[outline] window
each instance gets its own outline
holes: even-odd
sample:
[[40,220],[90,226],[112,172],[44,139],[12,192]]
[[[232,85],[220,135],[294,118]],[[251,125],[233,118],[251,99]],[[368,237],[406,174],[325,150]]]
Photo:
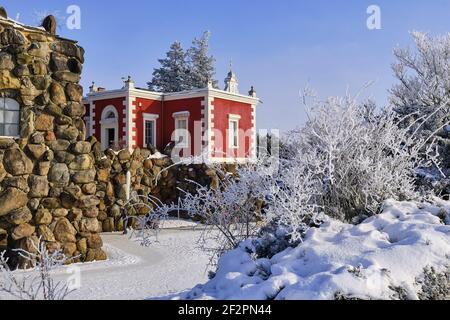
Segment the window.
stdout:
[[189,112],[177,112],[179,113],[174,113],[173,116],[175,119],[175,136],[174,140],[177,144],[177,147],[182,148],[188,148],[189,146],[189,133],[188,126]]
[[149,146],[150,145],[155,146],[155,120],[146,120],[144,129],[145,131],[145,137],[144,144],[145,146]]
[[112,111],[110,111],[107,115],[105,119],[115,119],[116,117],[115,113]]
[[238,148],[239,146],[239,122],[240,116],[236,115],[229,115],[229,130],[228,128],[229,134],[229,148]]
[[156,142],[157,144],[157,129],[156,131],[157,121],[155,121],[159,118],[159,114],[153,114],[143,113],[143,147],[146,148],[150,145],[157,147]]
[[10,136],[15,137],[19,136],[20,107],[19,103],[13,99],[7,98],[0,98],[0,136]]
[[91,127],[90,129],[90,116],[87,116],[83,117],[83,119],[85,123],[85,125],[87,129],[88,136],[92,135],[90,131]]
[[187,147],[188,145],[188,119],[186,118],[180,118],[176,119],[176,136],[175,140],[179,146],[180,147]]

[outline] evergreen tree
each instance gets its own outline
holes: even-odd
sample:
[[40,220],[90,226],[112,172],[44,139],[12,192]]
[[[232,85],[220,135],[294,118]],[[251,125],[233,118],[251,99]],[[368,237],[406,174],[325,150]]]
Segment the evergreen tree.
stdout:
[[166,54],[166,58],[158,60],[161,66],[162,67],[154,69],[152,81],[147,83],[150,90],[162,92],[177,92],[190,89],[188,73],[189,73],[187,61],[187,55],[180,42],[175,42],[171,45],[170,49]]
[[209,44],[210,32],[206,31],[200,39],[195,38],[192,43],[192,47],[188,50],[187,54],[189,59],[190,70],[189,77],[189,87],[194,88],[203,88],[207,87],[209,79],[212,81],[213,87],[218,88],[218,81],[214,79],[215,71],[215,58],[209,55]]

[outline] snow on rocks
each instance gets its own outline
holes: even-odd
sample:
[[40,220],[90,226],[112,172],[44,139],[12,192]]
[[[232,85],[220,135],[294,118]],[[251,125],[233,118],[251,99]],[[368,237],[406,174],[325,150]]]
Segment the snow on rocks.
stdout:
[[382,214],[370,218],[358,225],[347,224],[330,219],[319,228],[312,229],[307,233],[303,243],[295,248],[290,248],[278,254],[271,259],[255,259],[254,242],[249,240],[242,243],[240,247],[223,255],[219,262],[219,267],[215,277],[204,285],[199,285],[187,293],[179,295],[177,299],[249,299],[253,300],[276,299],[312,299],[323,300],[336,299],[340,297],[366,299],[396,299],[400,287],[407,299],[418,299],[418,289],[417,280],[429,265],[441,270],[450,264],[450,229],[448,215],[450,211],[450,202],[436,200],[434,205],[405,202],[386,201]]

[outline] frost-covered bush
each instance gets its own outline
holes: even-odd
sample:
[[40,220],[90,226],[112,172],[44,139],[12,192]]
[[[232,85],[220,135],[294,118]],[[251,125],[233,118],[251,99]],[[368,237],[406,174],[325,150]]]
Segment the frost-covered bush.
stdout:
[[405,118],[404,127],[410,127],[410,132],[430,142],[436,141],[439,147],[437,151],[443,164],[445,174],[440,172],[440,176],[445,178],[448,173],[446,169],[450,169],[450,141],[449,137],[450,111],[450,33],[442,36],[432,37],[420,32],[413,32],[412,37],[416,46],[414,50],[399,48],[394,50],[396,61],[393,65],[394,74],[399,81],[391,90],[391,102],[401,117],[410,116]]
[[[164,204],[161,200],[151,195],[142,195],[132,191],[130,198],[124,205],[122,213],[122,217],[124,228],[124,234],[128,233],[127,228],[130,224],[133,228],[130,237],[139,241],[141,246],[147,247],[158,241],[158,236],[161,230],[160,229],[162,223],[168,219],[170,213],[178,210],[178,207],[173,204],[168,205]],[[144,215],[130,215],[129,213],[145,210],[149,212]]]
[[422,279],[418,280],[418,284],[421,285],[421,290],[419,293],[419,298],[422,300],[450,300],[450,267],[447,267],[445,271],[441,272],[437,272],[434,267],[428,267],[424,269],[424,274]]
[[62,250],[58,250],[50,252],[47,248],[45,242],[39,240],[37,243],[31,240],[31,252],[21,249],[15,250],[18,255],[26,261],[31,268],[30,272],[19,272],[11,269],[4,252],[0,252],[0,293],[5,293],[16,299],[25,300],[62,300],[66,299],[68,295],[74,291],[66,281],[56,281],[52,273],[54,270],[72,262],[74,258],[69,258],[65,256]]
[[371,105],[361,105],[354,99],[348,96],[343,98],[330,98],[325,101],[314,100],[308,108],[309,119],[304,128],[291,135],[296,137],[294,144],[296,153],[292,158],[288,175],[296,175],[308,181],[301,183],[310,191],[306,192],[311,197],[308,201],[328,215],[334,218],[349,221],[358,216],[377,214],[384,200],[388,199],[405,200],[416,198],[415,184],[415,170],[421,163],[420,156],[421,140],[412,138],[407,128],[399,128],[395,112],[389,109],[379,111]]
[[268,195],[271,179],[270,175],[263,173],[264,168],[251,163],[238,169],[237,176],[224,172],[219,166],[215,168],[221,178],[218,188],[212,188],[208,186],[203,186],[192,181],[197,187],[194,193],[185,192],[180,204],[181,208],[186,211],[192,216],[200,217],[209,228],[204,232],[200,242],[204,250],[212,251],[212,257],[216,258],[225,252],[236,247],[241,241],[257,235],[260,228],[260,223],[263,218],[261,214],[264,201]]
[[[415,199],[418,195],[415,188],[415,169],[423,163],[420,155],[422,140],[412,138],[408,130],[398,126],[396,113],[388,109],[379,111],[371,104],[361,105],[352,97],[330,98],[325,101],[315,100],[308,108],[309,119],[304,128],[291,132],[288,139],[283,141],[283,156],[275,160],[276,151],[254,164],[241,167],[237,171],[238,178],[225,174],[218,189],[199,186],[195,194],[187,193],[181,207],[193,214],[204,218],[205,222],[218,230],[222,240],[219,254],[236,247],[241,241],[258,234],[264,241],[259,244],[258,255],[270,257],[286,247],[301,242],[304,235],[311,227],[318,227],[325,219],[325,215],[344,221],[360,222],[362,218],[379,213],[383,202],[388,199],[403,200]],[[256,213],[262,224],[255,223]],[[256,206],[264,202],[263,211]],[[260,224],[265,228],[260,231]]]

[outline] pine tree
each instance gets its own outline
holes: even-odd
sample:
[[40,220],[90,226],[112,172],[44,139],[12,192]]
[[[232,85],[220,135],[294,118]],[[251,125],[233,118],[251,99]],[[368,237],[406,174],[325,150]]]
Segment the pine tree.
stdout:
[[209,44],[210,32],[206,31],[200,39],[195,38],[192,43],[192,47],[188,50],[187,54],[189,59],[190,68],[189,81],[189,87],[194,88],[203,88],[207,87],[209,79],[212,81],[213,87],[218,88],[218,81],[214,79],[215,71],[215,58],[209,55]]
[[152,81],[147,83],[150,90],[162,92],[177,92],[190,89],[188,73],[187,55],[180,42],[174,42],[171,46],[169,51],[166,54],[167,58],[158,60],[162,67],[154,69]]

